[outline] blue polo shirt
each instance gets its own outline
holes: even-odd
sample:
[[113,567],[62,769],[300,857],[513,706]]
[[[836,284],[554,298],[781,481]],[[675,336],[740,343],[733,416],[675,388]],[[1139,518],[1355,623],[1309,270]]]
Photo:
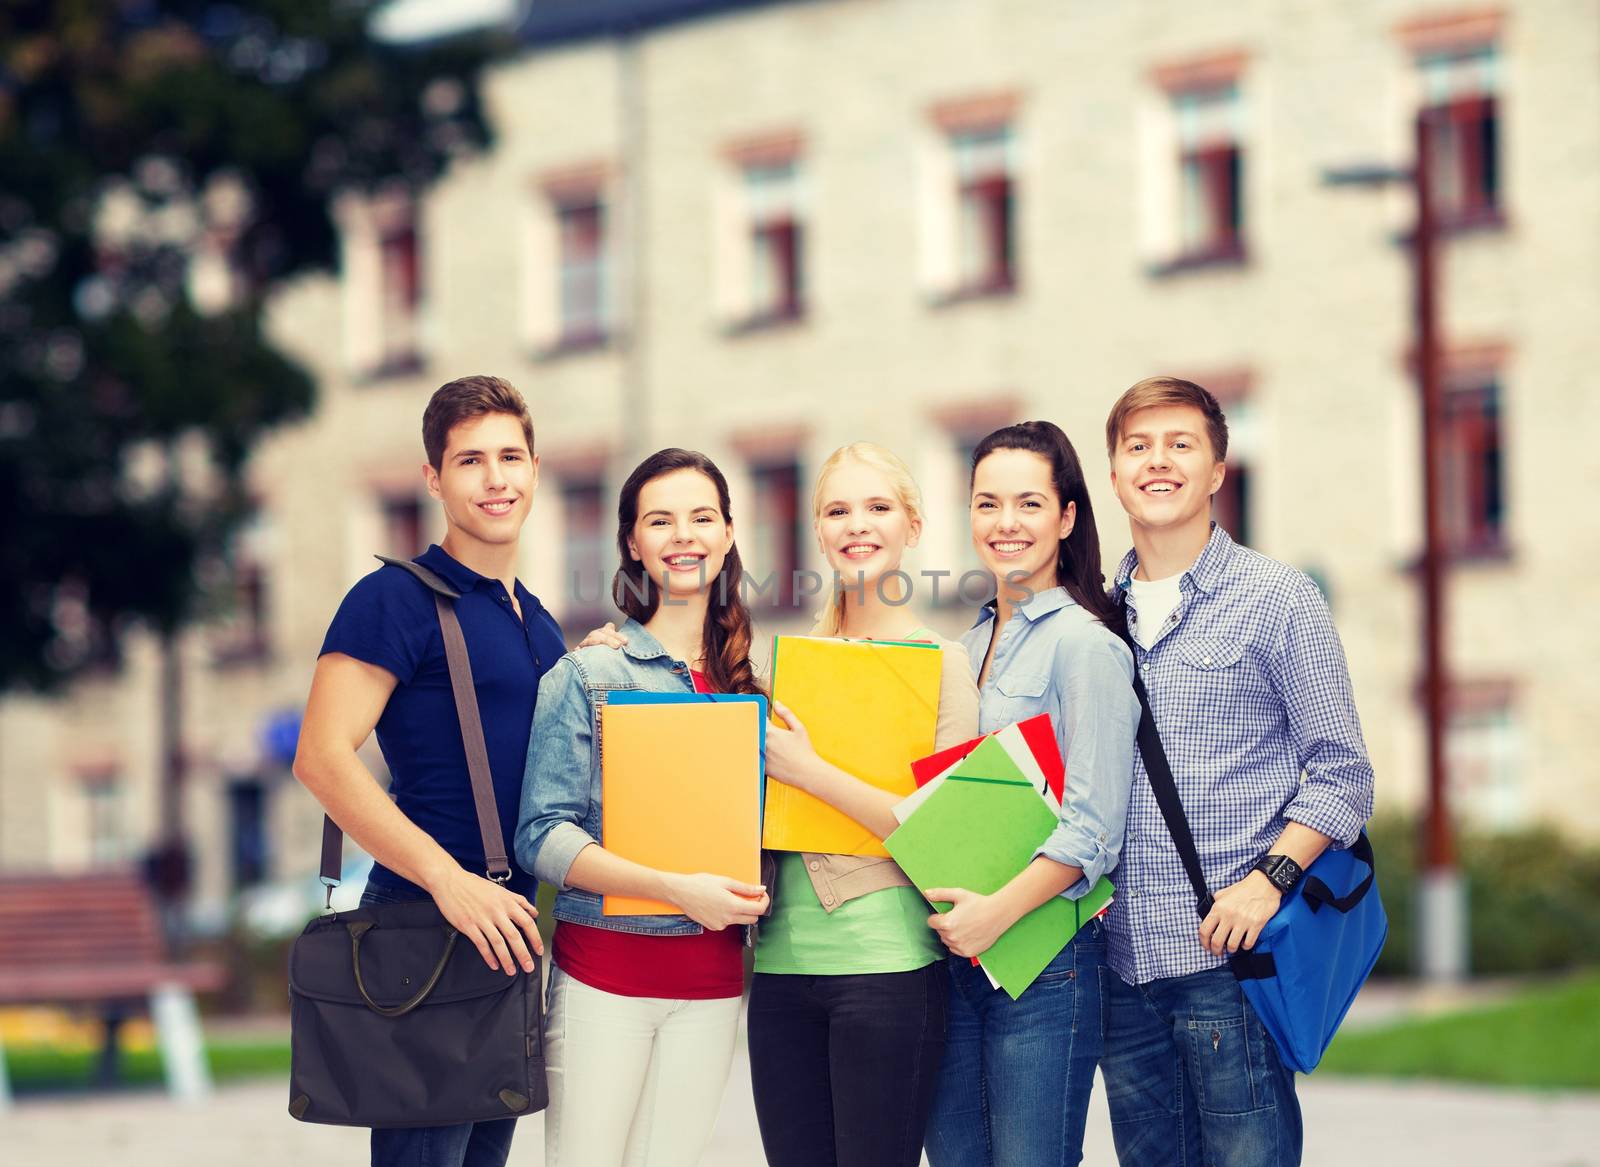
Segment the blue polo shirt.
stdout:
[[[404,569],[384,565],[358,582],[341,602],[320,651],[343,653],[391,672],[398,682],[375,728],[380,748],[391,775],[390,792],[400,810],[466,868],[483,875],[485,858],[433,593]],[[455,605],[470,659],[503,837],[509,852],[516,824],[531,726],[540,678],[566,651],[558,623],[518,581],[514,586],[523,617],[519,620],[502,583],[474,572],[434,545],[416,559],[462,595]],[[372,871],[368,886],[388,893],[426,898],[424,890],[378,864]],[[511,888],[532,898],[536,882],[511,859]]]

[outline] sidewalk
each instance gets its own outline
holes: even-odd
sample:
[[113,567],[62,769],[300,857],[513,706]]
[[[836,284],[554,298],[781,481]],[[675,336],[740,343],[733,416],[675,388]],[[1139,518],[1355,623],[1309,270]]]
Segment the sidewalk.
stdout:
[[[1300,1092],[1308,1131],[1305,1167],[1473,1167],[1477,1164],[1518,1167],[1600,1167],[1600,1094],[1538,1094],[1469,1087],[1312,1077],[1301,1080]],[[177,1159],[268,1167],[297,1167],[367,1163],[366,1131],[298,1124],[286,1115],[287,1083],[273,1082],[227,1087],[202,1107],[182,1108],[158,1093],[81,1096],[70,1099],[23,1099],[10,1114],[0,1118],[0,1162],[7,1167],[50,1167],[63,1163],[115,1163],[116,1167],[168,1167]],[[720,1121],[702,1167],[760,1167],[763,1161],[750,1094],[748,1062],[741,1043]],[[1115,1164],[1102,1089],[1095,1090],[1083,1163],[1092,1167]],[[542,1119],[523,1119],[511,1157],[511,1167],[542,1167]]]

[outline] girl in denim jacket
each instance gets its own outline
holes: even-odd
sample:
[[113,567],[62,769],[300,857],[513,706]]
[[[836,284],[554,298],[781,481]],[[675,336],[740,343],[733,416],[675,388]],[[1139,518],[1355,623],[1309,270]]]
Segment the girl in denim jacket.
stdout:
[[[743,571],[734,539],[726,480],[711,461],[697,452],[667,448],[646,459],[627,479],[618,503],[620,566],[612,586],[625,615],[622,650],[598,645],[569,652],[543,679],[531,736],[515,845],[518,863],[558,889],[545,1036],[550,1102],[545,1118],[546,1162],[555,1167],[687,1167],[698,1162],[715,1124],[733,1053],[743,981],[743,925],[752,924],[769,906],[764,888],[708,873],[687,875],[656,870],[618,857],[600,846],[602,792],[598,718],[610,691],[758,693],[748,658],[752,622],[738,590]],[[682,916],[602,916],[601,897],[606,894],[648,897],[679,905]],[[662,742],[663,750],[694,750],[694,741]]]

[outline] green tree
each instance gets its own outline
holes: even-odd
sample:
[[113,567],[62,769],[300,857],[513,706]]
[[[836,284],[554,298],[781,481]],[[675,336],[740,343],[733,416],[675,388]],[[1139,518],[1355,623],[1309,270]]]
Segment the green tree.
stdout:
[[369,34],[369,0],[266,0],[233,4],[172,0],[10,0],[0,11],[0,524],[0,688],[54,686],[108,653],[129,626],[144,625],[170,641],[206,601],[201,580],[245,510],[241,479],[248,453],[265,431],[304,415],[313,406],[313,381],[262,332],[262,303],[280,280],[336,261],[337,235],[329,211],[334,198],[399,183],[419,192],[457,156],[487,144],[476,90],[479,70],[497,46],[485,35],[416,48],[382,45]]

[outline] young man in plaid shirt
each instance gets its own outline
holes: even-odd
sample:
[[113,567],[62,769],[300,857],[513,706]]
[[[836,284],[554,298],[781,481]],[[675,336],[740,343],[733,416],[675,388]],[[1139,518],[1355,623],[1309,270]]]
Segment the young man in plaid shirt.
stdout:
[[1211,497],[1224,482],[1228,430],[1216,398],[1193,382],[1158,376],[1139,382],[1122,395],[1107,420],[1112,486],[1129,517],[1133,545],[1114,578],[1144,684],[1215,903],[1204,920],[1138,757],[1108,936],[1107,1033],[1103,1065],[1118,1156],[1124,1167],[1212,1163],[1243,1167],[1285,1167],[1301,1160],[1302,1124],[1293,1079],[1227,966],[1227,954],[1251,947],[1287,892],[1325,848],[1351,846],[1372,812],[1373,782],[1343,651],[1324,598],[1307,575],[1237,544],[1210,519]]

